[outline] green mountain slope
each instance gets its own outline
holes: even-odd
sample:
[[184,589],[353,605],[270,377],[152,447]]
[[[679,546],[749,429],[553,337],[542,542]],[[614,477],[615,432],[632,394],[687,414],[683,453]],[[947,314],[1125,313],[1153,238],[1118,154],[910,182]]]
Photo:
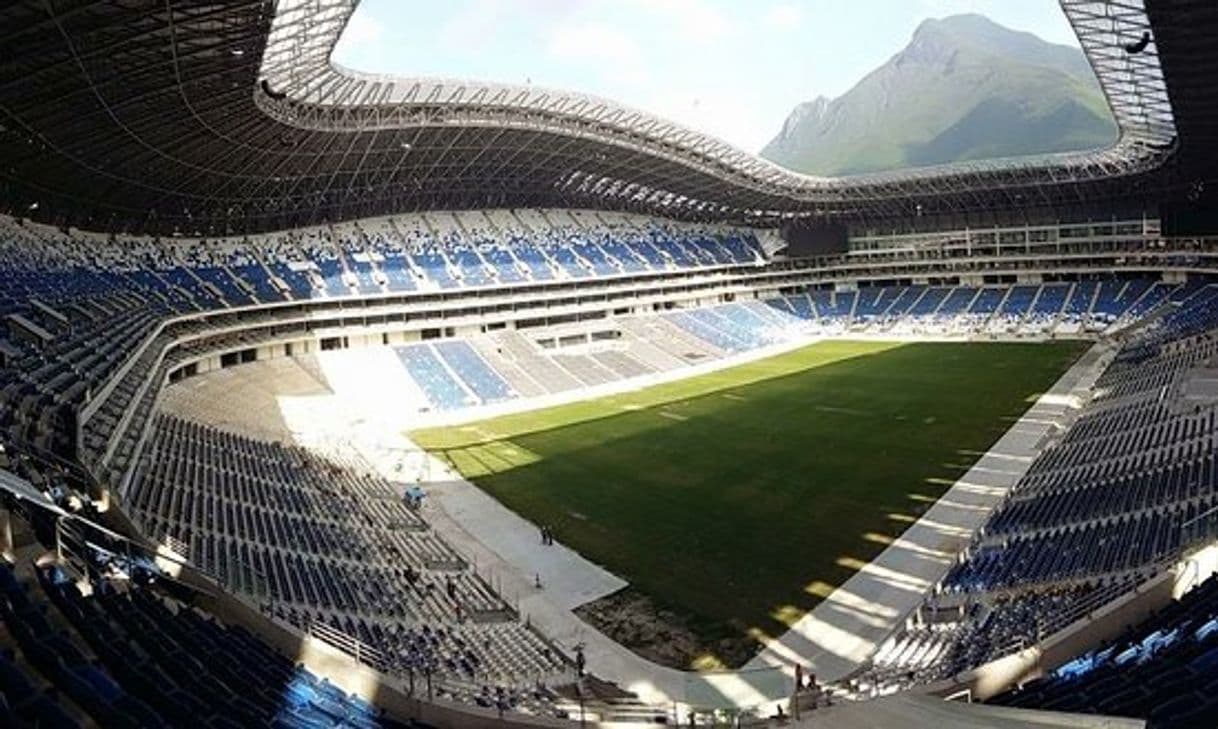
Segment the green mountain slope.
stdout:
[[1117,130],[1100,89],[1081,50],[1048,43],[1031,34],[1012,31],[978,15],[961,15],[922,23],[908,46],[838,99],[820,98],[796,107],[776,137],[761,152],[764,157],[795,170],[814,174],[841,175],[989,158],[1105,147],[1116,140]]

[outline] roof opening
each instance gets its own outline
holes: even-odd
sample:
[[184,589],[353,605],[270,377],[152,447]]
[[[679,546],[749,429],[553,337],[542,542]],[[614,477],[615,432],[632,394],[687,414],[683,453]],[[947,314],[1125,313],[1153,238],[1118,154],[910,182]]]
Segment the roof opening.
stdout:
[[802,173],[844,175],[973,160],[1100,148],[1113,144],[1118,132],[1107,102],[1072,29],[1056,0],[937,2],[932,10],[974,9],[980,12],[927,19],[928,4],[896,0],[838,1],[774,0],[740,3],[729,0],[456,0],[450,3],[402,3],[395,0],[364,0],[354,13],[334,53],[334,61],[360,71],[550,87],[604,97],[704,132]]

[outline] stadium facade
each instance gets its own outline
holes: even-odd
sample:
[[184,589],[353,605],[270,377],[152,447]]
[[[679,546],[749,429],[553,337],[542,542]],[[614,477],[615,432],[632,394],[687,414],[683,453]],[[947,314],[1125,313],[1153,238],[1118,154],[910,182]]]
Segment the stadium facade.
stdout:
[[[251,365],[352,351],[414,397],[403,408],[440,422],[507,410],[537,398],[571,398],[748,358],[824,336],[1096,339],[1090,394],[1060,423],[1061,441],[1032,455],[1003,498],[950,544],[955,558],[856,642],[821,674],[853,698],[921,685],[990,695],[1055,666],[1007,648],[1026,648],[1101,607],[1120,611],[1121,628],[1171,599],[1166,576],[1181,558],[1213,538],[1214,405],[1194,371],[1208,368],[1218,313],[1212,196],[1216,135],[1211,30],[1218,30],[1218,7],[1204,0],[1062,3],[1108,99],[1121,134],[1110,149],[838,178],[800,176],[694,131],[601,98],[531,87],[365,75],[333,65],[329,56],[357,3],[346,0],[233,1],[212,3],[12,2],[0,9],[5,62],[0,67],[0,308],[5,504],[58,552],[58,565],[39,564],[37,589],[75,625],[74,638],[42,639],[39,619],[20,607],[31,589],[3,571],[7,623],[28,660],[94,721],[176,725],[192,718],[180,707],[217,699],[216,687],[250,680],[273,688],[208,721],[389,724],[408,716],[445,726],[556,723],[586,705],[572,673],[584,650],[530,622],[428,521],[394,497],[394,480],[333,441],[308,448],[224,429],[208,403],[175,401],[172,385]],[[763,673],[722,676],[699,687],[664,672],[634,678],[590,648],[588,668],[641,695],[635,684],[662,686],[640,704],[595,699],[602,716],[769,709],[788,703],[794,665],[817,655],[776,646]],[[260,677],[220,659],[211,684],[190,679],[199,668],[158,650],[137,670],[107,647],[144,629],[221,657],[256,650],[267,666]],[[1154,696],[1104,684],[1069,709],[1176,719],[1209,705],[1160,708]],[[1199,693],[1212,607],[1200,591],[1181,604],[1195,639],[1164,667]],[[1094,679],[1081,664],[999,702],[1051,709],[1076,675]],[[844,228],[844,250],[788,256],[799,229]],[[105,583],[116,571],[137,585],[123,602],[80,595],[71,579]],[[261,637],[163,608],[185,590],[194,604]],[[1117,618],[1071,633],[1072,658],[1113,633]],[[73,639],[90,645],[107,677],[75,672]],[[62,707],[49,701],[23,704],[22,721],[58,721]],[[89,614],[127,627],[100,638]],[[158,680],[174,685],[173,700],[148,698]],[[1002,686],[983,668],[1007,659]],[[72,503],[68,491],[90,497],[100,508]]]

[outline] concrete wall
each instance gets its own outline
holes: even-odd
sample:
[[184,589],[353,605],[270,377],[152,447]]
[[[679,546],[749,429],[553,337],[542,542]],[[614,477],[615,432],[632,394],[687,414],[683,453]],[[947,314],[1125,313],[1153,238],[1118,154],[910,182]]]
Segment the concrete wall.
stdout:
[[985,700],[1014,686],[1044,675],[1081,654],[1121,635],[1127,628],[1144,620],[1171,602],[1176,582],[1175,571],[1159,575],[1114,601],[1089,613],[1036,646],[991,662],[951,679],[928,687],[928,693],[943,697],[969,690],[975,700]]

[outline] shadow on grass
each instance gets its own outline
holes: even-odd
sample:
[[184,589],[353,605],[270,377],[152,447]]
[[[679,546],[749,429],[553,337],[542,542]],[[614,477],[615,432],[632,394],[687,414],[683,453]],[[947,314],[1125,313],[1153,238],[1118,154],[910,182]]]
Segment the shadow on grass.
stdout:
[[[910,346],[902,343],[859,341],[837,341],[816,343],[796,351],[744,364],[737,367],[590,401],[584,401],[499,417],[464,425],[411,431],[408,436],[416,443],[436,455],[517,438],[522,438],[603,419],[656,411],[733,391],[739,399],[731,398],[729,402],[747,402],[747,391],[756,386],[804,376],[810,372]],[[814,354],[830,348],[861,348],[843,352],[828,359],[813,359]],[[459,437],[465,433],[477,434],[471,438]]]
[[[442,452],[486,491],[525,518],[551,525],[561,541],[627,580],[663,608],[677,613],[701,638],[699,664],[738,665],[757,645],[758,636],[779,636],[905,532],[1006,430],[1007,420],[1028,409],[1027,394],[1044,390],[1075,357],[1046,357],[1041,345],[917,345],[886,349],[883,356],[853,356],[744,386],[717,382],[697,396],[685,394],[635,410],[599,413],[574,422],[523,430],[507,439],[485,437]],[[918,580],[891,574],[875,576],[875,584],[904,592],[921,592],[929,586]],[[830,617],[876,620],[865,605],[835,605]],[[930,541],[961,537],[950,524],[930,525]],[[943,562],[934,544],[911,552],[911,560]],[[1004,357],[1023,364],[992,371],[985,365]],[[658,411],[678,409],[682,420],[659,416]],[[938,353],[952,352],[951,365],[939,362]],[[726,390],[740,397],[719,397]]]

